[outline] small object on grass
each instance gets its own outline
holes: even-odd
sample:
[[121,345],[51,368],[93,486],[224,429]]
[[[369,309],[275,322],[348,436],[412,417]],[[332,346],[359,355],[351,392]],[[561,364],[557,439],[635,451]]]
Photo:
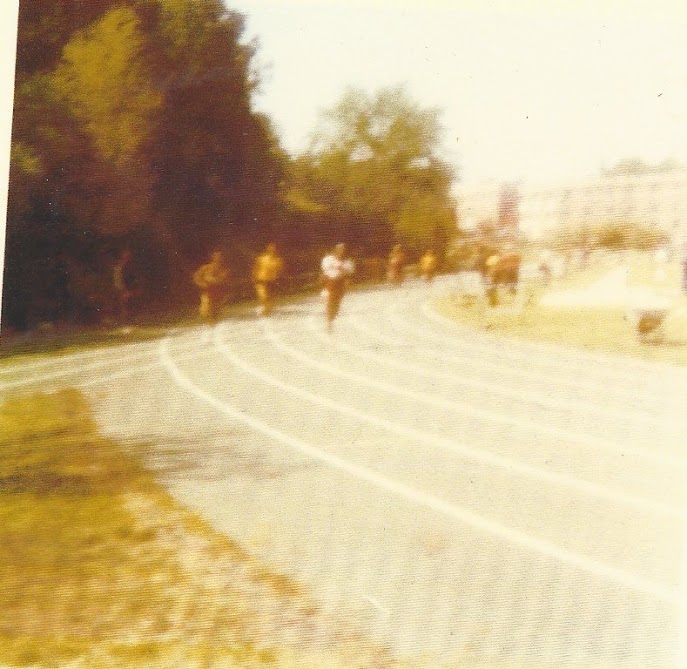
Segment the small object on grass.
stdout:
[[660,334],[660,329],[667,315],[667,310],[646,310],[638,313],[636,327],[639,338],[644,339],[653,334]]
[[670,306],[665,300],[657,301],[653,303],[639,303],[630,308],[630,319],[633,323],[638,336],[641,341],[648,341],[649,337],[657,338],[661,337],[663,333],[663,326],[666,319],[670,312]]

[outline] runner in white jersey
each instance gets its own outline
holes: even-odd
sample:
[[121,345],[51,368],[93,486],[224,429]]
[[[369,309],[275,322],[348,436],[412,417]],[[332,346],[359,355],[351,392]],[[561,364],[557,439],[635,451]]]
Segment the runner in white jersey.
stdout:
[[332,253],[324,257],[321,263],[321,269],[326,297],[326,318],[328,331],[332,330],[334,320],[338,314],[344,293],[349,280],[355,270],[353,262],[350,258],[346,258],[346,245],[339,242]]

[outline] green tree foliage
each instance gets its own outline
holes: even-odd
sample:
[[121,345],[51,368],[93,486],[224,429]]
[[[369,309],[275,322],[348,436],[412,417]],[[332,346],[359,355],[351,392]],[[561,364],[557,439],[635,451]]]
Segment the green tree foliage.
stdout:
[[366,254],[385,254],[393,241],[401,241],[412,251],[418,252],[431,245],[443,248],[455,229],[455,208],[450,192],[453,175],[449,166],[439,155],[440,130],[439,113],[433,109],[423,109],[413,102],[402,88],[391,88],[369,95],[357,90],[349,90],[337,105],[325,113],[308,152],[296,162],[288,200],[292,208],[329,231],[327,237],[352,239]]
[[116,0],[63,0],[52,2],[43,2],[39,0],[20,0],[18,17],[19,25],[17,40],[16,67],[18,77],[26,77],[41,71],[48,71],[55,66],[61,55],[62,49],[74,32],[89,25],[116,4]]
[[[252,65],[256,45],[242,43],[243,19],[216,0],[64,0],[50,4],[41,0],[21,0],[18,40],[17,77],[12,145],[3,326],[27,327],[41,320],[99,318],[108,307],[113,258],[118,249],[128,245],[147,267],[148,305],[163,305],[166,293],[177,306],[190,286],[190,270],[211,248],[238,249],[279,222],[285,158],[267,118],[251,110],[251,97],[259,81]],[[246,263],[253,249],[245,249]]]
[[250,66],[255,47],[239,42],[244,26],[241,15],[226,12],[220,2],[201,3],[190,0],[165,0],[161,6],[153,49],[157,66],[156,76],[165,99],[148,149],[155,180],[152,196],[155,209],[163,216],[179,243],[182,253],[196,261],[215,245],[257,234],[277,220],[284,159],[268,119],[252,111],[249,100],[257,82]]
[[85,30],[77,32],[64,47],[61,60],[52,76],[53,84],[70,112],[90,138],[106,171],[106,192],[102,193],[96,224],[102,234],[120,235],[141,227],[150,219],[149,192],[153,184],[144,149],[153,128],[156,113],[162,102],[162,96],[153,86],[144,52],[144,38],[137,15],[131,7],[118,7],[109,11]]
[[18,327],[24,327],[38,320],[57,319],[70,315],[77,308],[85,313],[89,308],[88,290],[66,293],[66,287],[71,281],[64,275],[67,258],[76,263],[72,278],[77,283],[91,261],[97,262],[94,244],[94,227],[106,183],[105,170],[90,139],[60,99],[49,75],[37,74],[18,84],[15,96],[15,108],[10,169],[3,309],[3,327],[9,323]]
[[142,54],[144,38],[140,31],[136,13],[130,7],[120,7],[110,11],[86,30],[75,35],[64,47],[61,61],[53,77],[56,86],[67,102],[72,113],[83,125],[92,138],[103,158],[117,166],[123,166],[135,154],[149,135],[152,115],[161,104],[161,95],[153,88]]

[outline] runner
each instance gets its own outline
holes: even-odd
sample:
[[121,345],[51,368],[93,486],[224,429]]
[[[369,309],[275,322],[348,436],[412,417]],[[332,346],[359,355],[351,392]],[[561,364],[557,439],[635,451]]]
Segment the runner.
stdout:
[[332,253],[324,257],[321,263],[321,268],[324,285],[323,293],[326,298],[326,319],[328,331],[332,331],[334,319],[337,317],[343,296],[351,276],[355,270],[353,261],[346,257],[346,246],[342,243],[338,243]]
[[493,252],[486,257],[484,264],[484,272],[483,276],[485,283],[485,292],[489,306],[494,307],[499,305],[499,296],[497,276],[497,271],[498,265],[501,259],[500,254]]
[[388,262],[387,273],[387,277],[390,283],[397,286],[402,283],[404,276],[405,255],[402,247],[400,244],[396,244],[391,251]]
[[225,264],[222,252],[214,251],[210,261],[197,269],[193,276],[194,283],[201,289],[199,309],[199,314],[202,319],[212,324],[216,322],[222,301],[226,298],[229,279],[229,270]]
[[266,248],[264,252],[256,258],[253,269],[253,278],[255,289],[259,304],[257,310],[258,315],[267,316],[271,313],[273,306],[272,296],[274,285],[281,275],[283,268],[283,259],[278,255],[275,243],[270,243]]
[[432,281],[436,273],[438,263],[436,254],[432,249],[428,249],[423,255],[420,260],[420,272],[427,283]]

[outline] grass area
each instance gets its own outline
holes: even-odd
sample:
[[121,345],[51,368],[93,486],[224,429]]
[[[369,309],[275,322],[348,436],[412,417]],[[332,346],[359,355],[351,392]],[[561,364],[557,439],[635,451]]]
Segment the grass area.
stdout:
[[630,264],[629,285],[633,287],[646,287],[672,299],[681,300],[681,277],[682,269],[680,263],[674,261],[657,266],[649,254],[635,256]]
[[[538,300],[545,290],[538,283],[529,283],[522,287],[520,296],[515,299],[506,297],[498,308],[490,308],[482,299],[469,303],[458,293],[442,297],[436,302],[439,312],[467,326],[514,338],[551,343],[604,353],[635,357],[652,361],[683,365],[687,365],[687,305],[677,303],[681,308],[675,309],[665,321],[663,336],[641,341],[624,308],[608,307],[553,308],[540,306]],[[555,286],[553,290],[567,290],[572,286],[578,288],[585,286],[578,276],[572,283],[565,282]],[[647,285],[643,278],[647,271],[645,267],[640,267],[631,275],[631,281]],[[668,286],[673,286],[670,275],[667,281],[662,279],[658,288],[666,281]]]
[[[115,443],[99,435],[85,399],[74,389],[58,393],[8,399],[0,409],[0,664],[15,667],[199,667],[273,667],[278,669],[361,666],[350,661],[354,651],[359,658],[376,658],[381,668],[397,665],[340,621],[326,621],[299,584],[265,567],[239,546],[178,506],[143,466]],[[329,649],[325,657],[307,644],[321,626]],[[286,625],[293,639],[279,643],[277,633]]]
[[3,335],[0,345],[0,368],[5,365],[50,358],[60,355],[66,355],[92,349],[138,342],[153,341],[165,335],[171,327],[192,327],[198,323],[191,315],[174,322],[162,323],[135,324],[125,328],[106,325],[63,329],[51,327],[14,335]]

